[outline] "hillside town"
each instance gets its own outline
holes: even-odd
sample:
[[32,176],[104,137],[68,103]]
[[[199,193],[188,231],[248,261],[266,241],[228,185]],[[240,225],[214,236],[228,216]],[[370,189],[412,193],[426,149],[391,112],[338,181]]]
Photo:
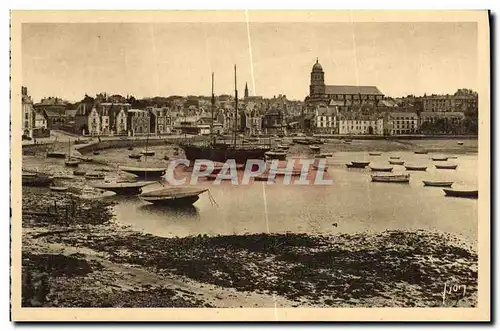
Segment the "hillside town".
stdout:
[[317,59],[311,70],[309,93],[303,101],[289,100],[286,95],[279,95],[269,98],[251,95],[247,84],[245,84],[244,97],[239,100],[236,122],[234,95],[219,95],[215,97],[215,106],[212,112],[210,96],[174,96],[137,99],[133,96],[103,93],[93,96],[85,95],[80,102],[72,103],[57,97],[47,97],[36,103],[31,98],[27,87],[22,87],[22,106],[23,112],[22,131],[23,139],[49,137],[51,130],[60,130],[83,136],[130,136],[184,134],[207,135],[211,133],[226,134],[234,130],[235,122],[237,132],[250,136],[269,135],[310,134],[333,135],[395,136],[417,134],[466,134],[477,135],[478,94],[470,89],[459,89],[452,95],[432,95],[396,97],[387,96],[376,86],[325,85],[325,71]]

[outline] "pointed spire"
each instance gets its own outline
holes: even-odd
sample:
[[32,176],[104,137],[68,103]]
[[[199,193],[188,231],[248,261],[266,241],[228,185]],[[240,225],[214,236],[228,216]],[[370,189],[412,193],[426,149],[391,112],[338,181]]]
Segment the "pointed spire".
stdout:
[[319,63],[319,58],[317,57],[316,63]]

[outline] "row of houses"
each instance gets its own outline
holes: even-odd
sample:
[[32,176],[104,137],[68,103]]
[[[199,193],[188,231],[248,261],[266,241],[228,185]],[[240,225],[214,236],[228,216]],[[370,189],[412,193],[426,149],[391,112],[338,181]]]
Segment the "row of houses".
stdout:
[[320,134],[363,135],[400,135],[420,133],[420,128],[424,123],[431,124],[441,121],[447,124],[448,128],[458,127],[466,116],[461,112],[422,112],[419,114],[409,111],[389,111],[372,114],[368,114],[361,112],[341,112],[338,107],[319,107],[313,112],[306,114],[303,125],[304,131],[312,132]]

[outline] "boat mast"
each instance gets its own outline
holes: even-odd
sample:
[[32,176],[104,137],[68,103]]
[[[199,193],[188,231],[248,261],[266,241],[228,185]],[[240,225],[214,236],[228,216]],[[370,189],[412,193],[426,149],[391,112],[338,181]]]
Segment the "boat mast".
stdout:
[[214,94],[214,74],[212,71],[212,87],[211,106],[211,119],[210,136],[213,143],[215,142],[215,140],[213,135],[214,117],[215,97]]
[[238,99],[237,82],[236,69],[236,65],[234,66],[235,90],[235,111],[234,130],[234,147],[236,147],[237,129],[238,108]]

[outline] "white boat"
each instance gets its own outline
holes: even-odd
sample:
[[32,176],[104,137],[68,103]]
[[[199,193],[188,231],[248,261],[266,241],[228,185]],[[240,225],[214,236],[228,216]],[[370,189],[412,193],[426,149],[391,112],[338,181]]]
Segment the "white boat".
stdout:
[[409,183],[410,178],[410,174],[400,174],[382,175],[378,174],[380,175],[371,175],[372,181],[375,182],[398,183]]
[[426,186],[443,187],[450,187],[453,185],[453,181],[423,181],[425,187]]
[[427,167],[427,166],[410,165],[407,165],[405,166],[406,170],[411,171],[426,171]]

